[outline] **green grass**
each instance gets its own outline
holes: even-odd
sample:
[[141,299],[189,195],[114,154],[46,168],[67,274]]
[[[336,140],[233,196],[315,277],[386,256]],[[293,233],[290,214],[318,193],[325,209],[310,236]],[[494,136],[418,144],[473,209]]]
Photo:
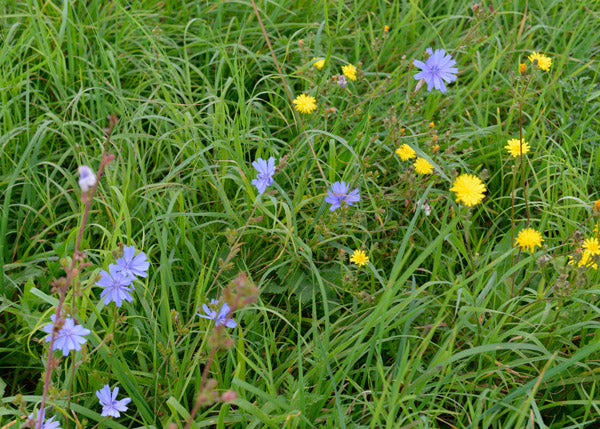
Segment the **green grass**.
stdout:
[[[58,300],[49,283],[63,274],[61,259],[72,255],[83,209],[75,171],[79,165],[99,166],[108,114],[120,117],[109,148],[116,157],[100,183],[82,245],[90,265],[80,274],[78,292],[68,291],[67,306],[92,333],[83,352],[73,353],[55,370],[49,403],[65,427],[169,427],[184,427],[194,403],[209,350],[210,324],[194,315],[204,303],[215,297],[242,271],[260,288],[260,301],[234,314],[240,327],[230,331],[236,346],[220,353],[211,370],[220,391],[235,390],[238,400],[201,408],[192,427],[370,427],[572,428],[596,427],[600,421],[599,275],[595,269],[572,269],[566,263],[597,224],[593,204],[600,196],[598,53],[600,1],[488,1],[477,19],[466,1],[256,1],[283,76],[278,71],[249,1],[2,1],[0,5],[0,263],[0,424],[19,428],[41,399],[48,348],[41,332]],[[536,72],[523,100],[523,135],[533,148],[524,163],[531,226],[544,233],[544,246],[533,254],[513,248],[511,235],[527,224],[524,195],[517,172],[514,216],[510,207],[514,161],[506,155],[506,140],[518,137],[522,82],[517,67],[534,49],[553,57],[550,72]],[[113,261],[120,242],[143,250],[152,262],[149,278],[136,284],[134,302],[115,311],[101,303],[95,277]],[[413,60],[430,47],[447,49],[458,62],[459,76],[447,93],[415,91]],[[458,173],[478,174],[489,188],[484,203],[469,210],[455,202],[449,189]],[[133,403],[121,419],[102,419],[95,392],[105,384],[118,385]],[[361,190],[360,204],[331,214],[324,200],[331,182],[343,179]],[[286,160],[268,191],[258,198],[251,161],[272,156]],[[406,142],[437,167],[434,176],[418,176],[393,151]],[[317,98],[318,110],[309,116],[295,114],[285,88],[295,96],[305,91]],[[359,65],[360,77],[342,92],[331,79],[348,62]],[[348,261],[348,253],[363,246],[371,260],[361,269]],[[313,56],[327,59],[321,72],[309,65]],[[429,217],[417,205],[423,197],[433,207]],[[240,251],[221,268],[238,238]]]

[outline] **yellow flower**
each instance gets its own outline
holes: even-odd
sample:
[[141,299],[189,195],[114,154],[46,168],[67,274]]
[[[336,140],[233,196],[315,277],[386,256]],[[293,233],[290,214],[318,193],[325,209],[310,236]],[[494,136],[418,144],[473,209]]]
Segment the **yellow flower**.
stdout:
[[521,63],[519,66],[519,70],[521,74],[522,74],[526,73],[527,69],[527,65],[525,63]]
[[583,243],[583,247],[584,251],[589,253],[592,255],[596,255],[600,254],[600,244],[597,238],[593,237],[591,238],[585,239]]
[[301,94],[295,98],[293,102],[297,111],[301,113],[305,113],[309,114],[317,108],[316,101],[317,100],[313,97],[305,94]]
[[598,201],[595,201],[594,206],[594,210],[596,211],[600,211],[600,200],[596,200]]
[[362,267],[363,266],[367,264],[369,260],[369,258],[364,251],[360,250],[356,249],[358,250],[355,250],[350,258],[350,262],[351,262]]
[[[320,70],[324,67],[325,63],[325,60],[323,59],[321,60],[315,61],[313,64],[313,66],[319,70]],[[314,57],[310,60],[313,61],[317,59],[318,58]]]
[[342,71],[345,76],[349,79],[353,81],[357,80],[356,79],[356,67],[351,64],[347,64],[349,65],[342,66]]
[[518,246],[524,250],[529,250],[533,253],[535,246],[541,246],[542,241],[544,241],[542,238],[541,233],[531,228],[526,228],[518,232],[515,245]]
[[416,157],[416,152],[407,144],[403,144],[397,149],[396,150],[396,154],[400,157],[402,161],[406,161]]
[[431,123],[430,121],[429,127],[431,128],[435,128],[435,123],[433,120]]
[[473,206],[478,204],[483,200],[486,189],[485,185],[477,176],[468,174],[462,174],[453,181],[453,187],[449,190],[456,193],[456,202],[462,201],[466,206]]
[[433,171],[433,166],[425,159],[420,157],[415,160],[414,167],[416,172],[423,175],[432,173]]
[[[592,256],[589,251],[584,251],[581,256],[580,260],[577,262],[577,266],[580,267],[591,267],[595,269],[598,269],[598,264],[593,261]],[[569,264],[572,265],[574,261],[575,257],[571,256],[568,258],[570,259]]]
[[528,143],[524,141],[520,143],[519,139],[509,139],[505,147],[511,155],[516,158],[521,155],[529,152],[530,147]]
[[536,59],[537,61],[537,67],[542,70],[547,71],[549,71],[552,64],[552,59],[542,54],[535,51],[533,51],[531,55],[527,58],[533,63],[536,64]]

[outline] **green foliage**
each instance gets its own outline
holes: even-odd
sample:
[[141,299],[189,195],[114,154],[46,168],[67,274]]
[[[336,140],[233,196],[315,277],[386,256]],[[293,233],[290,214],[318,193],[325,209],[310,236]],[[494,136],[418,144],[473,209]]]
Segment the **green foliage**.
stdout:
[[[64,425],[88,427],[183,427],[193,407],[209,352],[210,323],[194,315],[241,271],[247,273],[261,291],[259,302],[235,314],[234,347],[218,353],[210,371],[220,391],[235,390],[237,400],[201,408],[191,427],[578,427],[595,427],[600,419],[598,360],[598,271],[567,265],[584,238],[594,235],[600,169],[598,63],[599,1],[488,1],[477,10],[461,1],[256,1],[283,76],[279,73],[250,1],[0,1],[0,316],[0,424],[20,427],[41,398],[48,349],[42,330],[58,302],[51,284],[72,254],[83,210],[76,173],[79,164],[99,168],[108,114],[119,116],[109,150],[117,156],[101,179],[82,245],[89,263],[66,298],[67,310],[92,332],[83,352],[71,353],[54,372],[49,404]],[[136,284],[134,302],[117,310],[100,302],[97,274],[112,262],[121,242],[144,250],[151,262],[150,277]],[[459,76],[447,93],[415,91],[413,60],[430,47],[447,49],[458,62]],[[452,179],[465,171],[480,176],[489,190],[483,203],[468,210],[454,202]],[[120,419],[102,419],[95,392],[105,384],[118,385],[133,402]],[[331,183],[341,179],[360,189],[361,203],[332,213],[324,199]],[[257,197],[251,161],[272,156],[280,163],[273,186]],[[521,163],[506,156],[505,141],[519,136],[519,105],[523,114],[523,135],[533,149],[523,161],[526,198],[520,181]],[[436,166],[435,175],[419,176],[393,152],[405,142]],[[544,235],[544,246],[533,255],[513,248],[515,234],[528,223]],[[301,116],[294,112],[286,90],[294,96],[305,92],[317,98],[318,111]],[[332,78],[349,62],[359,67],[359,78],[342,91]],[[535,49],[554,60],[550,72],[533,72],[527,57]],[[371,257],[368,266],[350,265],[348,254],[361,247]],[[313,56],[327,61],[320,72],[310,64]],[[528,77],[519,76],[519,63],[528,63]]]

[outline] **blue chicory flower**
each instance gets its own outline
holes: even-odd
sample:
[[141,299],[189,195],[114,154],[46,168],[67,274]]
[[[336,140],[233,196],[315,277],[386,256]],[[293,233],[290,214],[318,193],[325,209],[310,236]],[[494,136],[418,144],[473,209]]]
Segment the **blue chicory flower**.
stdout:
[[114,264],[109,264],[109,272],[104,270],[100,271],[101,279],[95,284],[105,288],[99,297],[104,298],[104,304],[108,305],[111,301],[115,302],[117,307],[121,307],[123,300],[130,302],[134,301],[130,293],[133,291],[132,284],[132,278],[127,275],[125,271],[120,270],[118,266]]
[[119,412],[124,412],[128,410],[127,404],[132,400],[129,398],[124,398],[118,401],[116,399],[119,391],[119,387],[115,387],[112,392],[109,385],[104,385],[103,388],[95,392],[99,400],[99,404],[103,406],[101,416],[105,417],[109,416],[117,418],[121,416]]
[[118,270],[133,280],[138,276],[144,278],[148,276],[147,271],[149,267],[149,263],[144,252],[141,252],[135,256],[135,250],[134,246],[126,246],[124,249],[124,253],[121,258],[117,259],[116,264]]
[[424,63],[418,60],[414,60],[413,64],[423,70],[413,77],[417,80],[424,79],[427,84],[428,91],[431,91],[433,88],[438,89],[442,92],[446,92],[446,87],[444,82],[454,82],[457,78],[456,73],[458,73],[458,69],[453,65],[456,65],[456,61],[443,49],[436,49],[434,53],[430,47],[426,51],[431,55]]
[[326,196],[325,201],[331,204],[330,211],[333,211],[340,207],[344,202],[350,206],[354,206],[354,203],[360,201],[360,196],[358,188],[355,189],[348,194],[349,186],[345,181],[339,181],[332,184],[327,197]]
[[[53,345],[53,350],[62,350],[63,356],[67,356],[71,350],[80,350],[82,345],[87,342],[87,339],[82,336],[88,335],[92,332],[80,325],[76,325],[74,320],[70,318],[65,318],[62,326],[55,338]],[[54,313],[51,317],[52,322],[44,326],[43,331],[49,334],[45,339],[46,342],[50,342],[53,328],[56,321],[56,316]]]
[[[45,419],[45,410],[41,411],[41,413],[39,410],[34,413],[33,413],[28,416],[28,419],[36,421],[34,428],[40,427],[42,429],[61,429],[59,421],[53,421],[56,417],[54,416],[46,420]],[[41,426],[38,426],[38,418],[43,422]]]
[[258,172],[256,179],[252,180],[252,184],[256,186],[259,194],[262,194],[273,182],[273,176],[276,170],[274,157],[269,157],[268,162],[260,158],[259,158],[251,164]]
[[[237,323],[232,319],[228,319],[227,317],[230,311],[230,306],[226,303],[224,303],[218,312],[210,308],[204,303],[202,307],[206,315],[201,314],[197,312],[197,315],[203,318],[215,321],[215,326],[224,325],[229,328],[233,328],[237,326]],[[214,307],[218,305],[219,301],[215,299],[211,299],[210,305]]]

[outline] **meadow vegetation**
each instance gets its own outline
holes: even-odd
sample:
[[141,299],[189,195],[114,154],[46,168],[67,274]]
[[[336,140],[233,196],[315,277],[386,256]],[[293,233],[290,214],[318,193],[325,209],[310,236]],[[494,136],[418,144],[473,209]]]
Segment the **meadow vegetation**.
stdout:
[[[569,0],[491,1],[341,0],[137,1],[3,0],[0,9],[0,427],[93,428],[356,428],[571,428],[598,427],[600,420],[600,323],[598,263],[600,259],[599,49],[600,2]],[[438,68],[448,71],[443,82],[434,76]],[[45,408],[45,424],[35,414]]]

